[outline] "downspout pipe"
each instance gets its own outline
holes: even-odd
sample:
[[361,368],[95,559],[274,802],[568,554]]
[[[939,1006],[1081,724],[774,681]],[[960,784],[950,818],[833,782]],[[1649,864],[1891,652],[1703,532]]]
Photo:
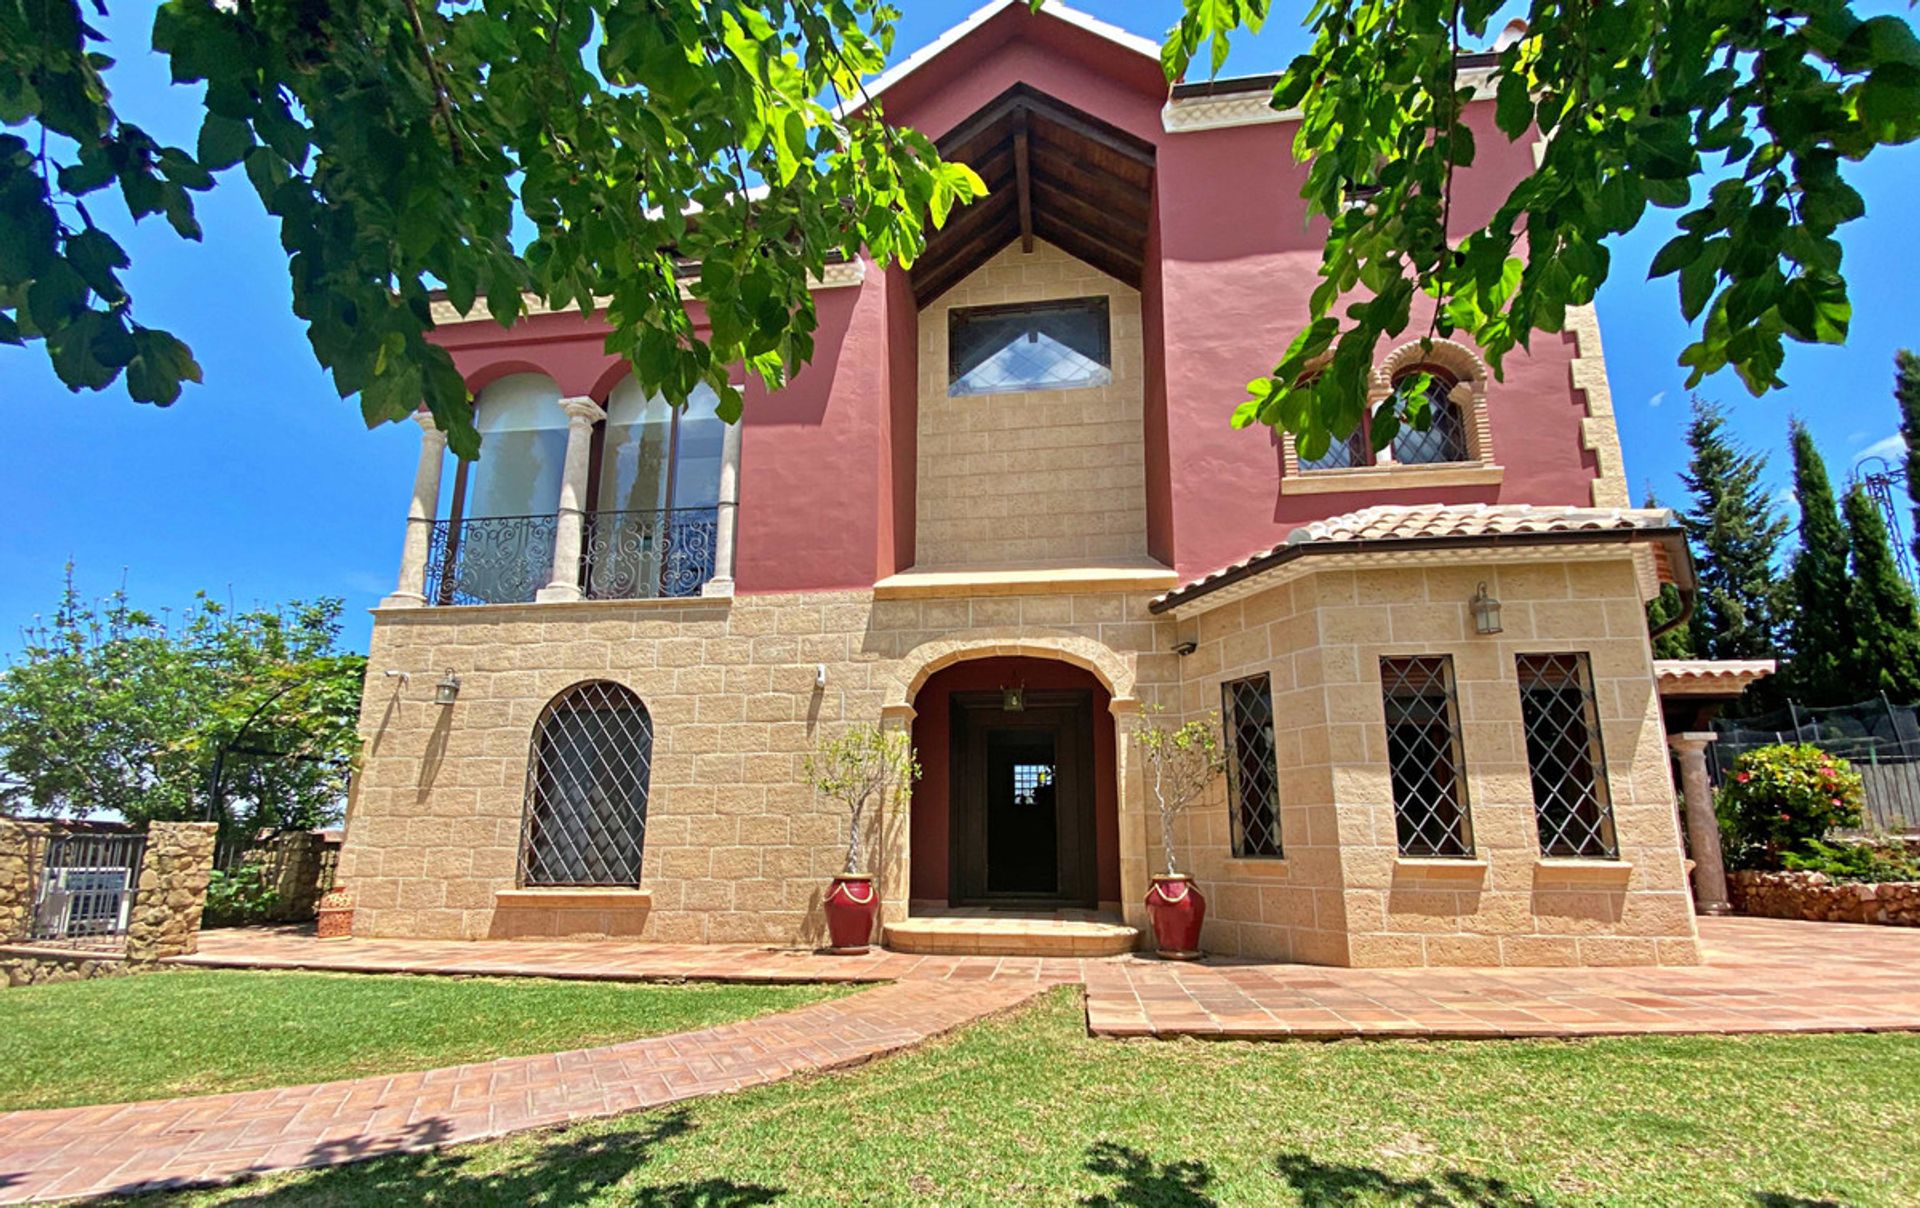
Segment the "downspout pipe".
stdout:
[[1649,634],[1650,640],[1656,640],[1688,623],[1694,612],[1697,596],[1697,589],[1678,589],[1680,608],[1675,616],[1652,628]]

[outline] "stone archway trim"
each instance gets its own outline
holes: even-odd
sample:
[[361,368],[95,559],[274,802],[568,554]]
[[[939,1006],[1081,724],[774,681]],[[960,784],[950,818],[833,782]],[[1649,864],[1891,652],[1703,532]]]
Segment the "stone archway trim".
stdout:
[[1115,702],[1135,697],[1135,673],[1124,658],[1094,638],[1064,630],[1007,627],[972,630],[946,635],[919,644],[899,660],[899,671],[890,689],[882,711],[911,709],[914,698],[929,679],[939,671],[962,662],[995,657],[1027,657],[1064,662],[1084,669],[1100,681]]

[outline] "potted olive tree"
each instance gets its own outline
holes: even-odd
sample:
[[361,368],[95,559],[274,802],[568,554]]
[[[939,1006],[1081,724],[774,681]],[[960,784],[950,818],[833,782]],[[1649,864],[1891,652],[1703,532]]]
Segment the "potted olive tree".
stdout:
[[1170,728],[1157,720],[1158,710],[1133,734],[1143,759],[1145,778],[1158,809],[1166,870],[1152,875],[1146,902],[1159,954],[1166,959],[1190,960],[1200,956],[1199,940],[1207,903],[1190,876],[1178,871],[1174,829],[1175,819],[1201,797],[1223,768],[1217,713]]
[[807,781],[817,792],[841,804],[849,819],[844,871],[834,876],[824,904],[833,953],[858,954],[868,950],[879,906],[874,873],[859,870],[864,822],[870,809],[879,809],[890,791],[908,792],[920,772],[908,734],[884,731],[875,725],[862,725],[827,740],[804,761]]

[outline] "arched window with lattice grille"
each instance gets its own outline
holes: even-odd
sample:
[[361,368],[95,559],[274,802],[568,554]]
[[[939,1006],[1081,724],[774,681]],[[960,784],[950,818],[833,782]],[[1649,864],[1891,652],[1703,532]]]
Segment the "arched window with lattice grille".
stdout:
[[520,883],[524,886],[638,886],[641,875],[653,739],[651,717],[639,697],[621,684],[593,680],[570,687],[551,701],[535,726],[530,755],[520,859]]
[[1425,373],[1428,427],[1421,429],[1404,420],[1392,441],[1394,462],[1406,465],[1426,465],[1464,462],[1472,459],[1466,421],[1452,395],[1460,384],[1451,374],[1436,366],[1420,365],[1409,371],[1396,382],[1396,391],[1410,389],[1418,375]]

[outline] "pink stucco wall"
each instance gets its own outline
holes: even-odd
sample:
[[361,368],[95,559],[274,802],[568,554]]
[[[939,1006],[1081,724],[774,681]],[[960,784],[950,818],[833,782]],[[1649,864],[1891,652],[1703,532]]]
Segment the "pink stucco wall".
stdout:
[[[1169,135],[1160,126],[1165,90],[1156,66],[1070,25],[1014,6],[882,95],[887,118],[939,137],[1016,83],[1025,83],[1156,145],[1157,167],[1142,300],[1148,378],[1144,430],[1149,551],[1193,576],[1273,545],[1301,522],[1384,501],[1586,503],[1595,469],[1579,440],[1585,404],[1570,385],[1571,339],[1539,335],[1530,354],[1512,354],[1488,397],[1494,448],[1506,476],[1498,486],[1283,497],[1277,441],[1266,430],[1232,431],[1227,421],[1248,380],[1268,371],[1305,320],[1323,229],[1307,222],[1299,193],[1305,170],[1291,156],[1292,125],[1276,123]],[[748,592],[862,586],[913,563],[916,320],[907,276],[897,269],[870,271],[861,286],[819,291],[815,360],[780,393],[749,389],[744,432],[737,581]],[[505,332],[487,322],[444,328],[437,335],[476,387],[504,373],[534,369],[553,375],[565,395],[605,396],[625,370],[603,351],[596,325],[574,316],[541,316]],[[1459,229],[1484,219],[1532,154],[1492,130],[1490,103],[1473,106],[1481,161],[1457,179],[1454,194]],[[1426,315],[1416,314],[1408,340],[1425,332]]]

